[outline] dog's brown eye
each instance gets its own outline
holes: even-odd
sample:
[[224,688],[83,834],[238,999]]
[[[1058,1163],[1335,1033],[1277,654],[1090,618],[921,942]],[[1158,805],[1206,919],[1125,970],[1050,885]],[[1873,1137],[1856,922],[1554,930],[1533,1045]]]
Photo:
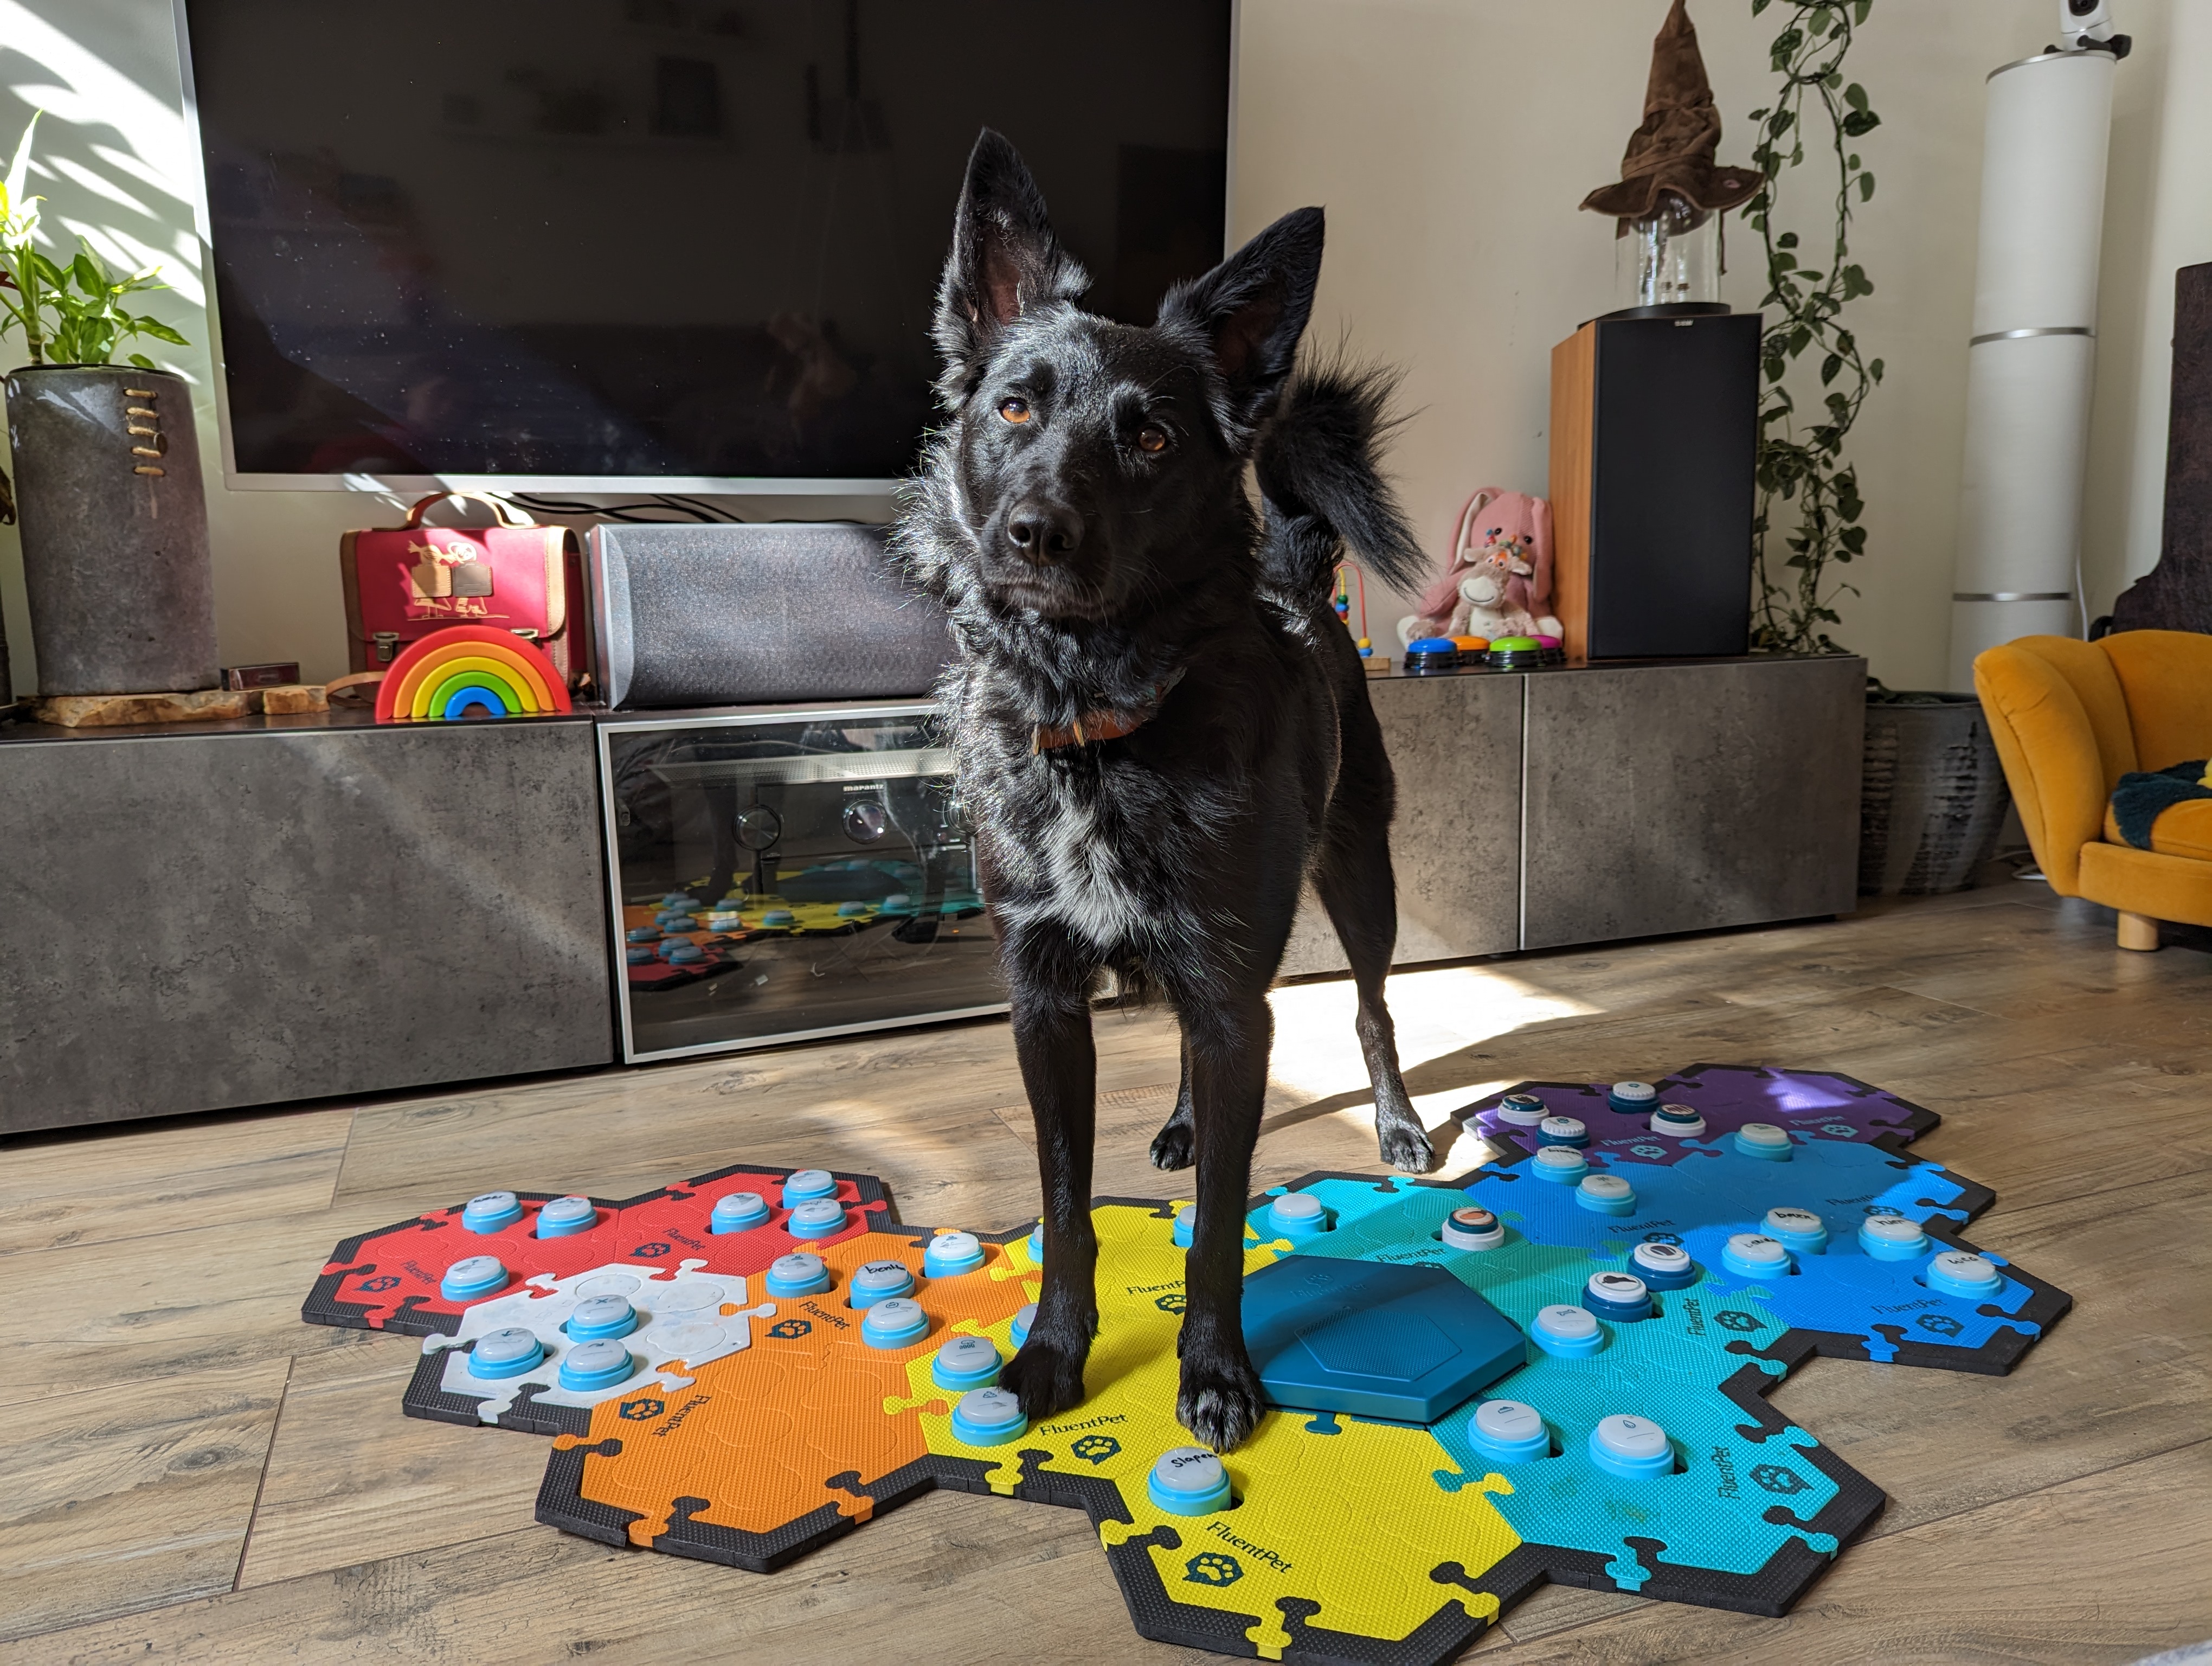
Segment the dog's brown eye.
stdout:
[[1011,397],[1002,401],[997,409],[1003,420],[1017,424],[1028,422],[1030,416],[1030,407],[1026,400],[1018,397]]
[[1148,454],[1157,455],[1165,451],[1170,445],[1170,437],[1164,429],[1153,426],[1148,426],[1140,429],[1136,437],[1136,442],[1139,449]]

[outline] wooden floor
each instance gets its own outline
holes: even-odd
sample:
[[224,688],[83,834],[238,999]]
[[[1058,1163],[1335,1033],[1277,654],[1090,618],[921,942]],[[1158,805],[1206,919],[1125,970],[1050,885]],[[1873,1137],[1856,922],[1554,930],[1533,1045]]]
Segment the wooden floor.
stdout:
[[[1010,1226],[1036,1212],[1027,1119],[1003,1023],[982,1022],[767,1054],[337,1107],[191,1118],[0,1146],[0,1660],[15,1661],[357,1659],[520,1663],[568,1659],[1134,1661],[1207,1658],[1135,1639],[1094,1538],[1079,1513],[951,1493],[930,1494],[770,1578],[599,1546],[532,1523],[543,1442],[401,1417],[416,1342],[301,1325],[299,1304],[335,1240],[499,1184],[623,1195],[733,1160],[795,1161],[881,1174],[908,1222]],[[1522,1077],[1617,1079],[1712,1060],[1838,1067],[1942,1112],[1923,1150],[2001,1193],[1973,1235],[2072,1292],[2075,1309],[2008,1380],[1816,1359],[1775,1394],[1775,1404],[1889,1493],[1888,1511],[1784,1621],[1549,1588],[1510,1613],[1473,1652],[1522,1662],[2126,1661],[2212,1635],[2212,957],[2187,946],[2136,956],[2112,948],[2110,915],[2013,883],[1816,925],[1542,955],[1402,975],[1391,984],[1409,1082],[1432,1126],[1479,1091]],[[1376,1166],[1345,985],[1285,988],[1258,1183],[1318,1168]],[[1172,1196],[1182,1188],[1144,1161],[1176,1077],[1174,1031],[1156,1014],[1103,1020],[1101,1192]],[[1443,1167],[1459,1173],[1485,1152],[1461,1136]]]

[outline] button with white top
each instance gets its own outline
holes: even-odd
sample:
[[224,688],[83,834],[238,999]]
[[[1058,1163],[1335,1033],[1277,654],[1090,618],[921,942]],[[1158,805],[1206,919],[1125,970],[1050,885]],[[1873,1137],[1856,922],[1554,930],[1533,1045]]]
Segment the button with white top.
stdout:
[[1686,1250],[1679,1245],[1662,1241],[1647,1241],[1635,1245],[1630,1259],[1636,1274],[1653,1290],[1668,1290],[1685,1287],[1695,1281],[1697,1274],[1694,1262]]
[[1589,1142],[1589,1134],[1586,1125],[1579,1118],[1561,1115],[1551,1115],[1543,1118],[1537,1127],[1537,1136],[1540,1146],[1586,1146]]
[[980,1241],[975,1235],[965,1231],[937,1234],[925,1248],[924,1274],[931,1277],[955,1276],[973,1271],[985,1264],[986,1256]]
[[1027,1250],[1032,1263],[1042,1268],[1044,1252],[1042,1222],[1040,1219],[1025,1242]]
[[1631,1273],[1607,1271],[1592,1274],[1586,1283],[1583,1299],[1588,1310],[1601,1317],[1618,1322],[1637,1321],[1651,1316],[1655,1307],[1643,1279]]
[[848,1281],[848,1306],[864,1310],[887,1298],[906,1296],[916,1286],[912,1271],[903,1262],[887,1259],[865,1262],[853,1273]]
[[1932,1256],[1924,1275],[1929,1287],[1948,1296],[1977,1301],[1995,1296],[2002,1290],[2002,1278],[1996,1264],[1979,1255],[1964,1251],[1947,1250]]
[[617,1293],[595,1297],[579,1304],[562,1328],[578,1341],[625,1336],[637,1329],[638,1321],[635,1310],[628,1298]]
[[1486,1456],[1498,1462],[1522,1462],[1548,1456],[1551,1445],[1550,1432],[1540,1414],[1531,1406],[1517,1401],[1500,1399],[1483,1402],[1476,1409],[1467,1426],[1470,1444]]
[[1663,1104],[1652,1111],[1649,1125],[1652,1132],[1666,1135],[1686,1138],[1699,1136],[1706,1132],[1707,1125],[1700,1112],[1695,1107],[1677,1104]]
[[1818,1255],[1825,1252],[1829,1236],[1824,1222],[1817,1213],[1799,1207],[1784,1206],[1768,1209],[1762,1222],[1765,1234],[1777,1239],[1794,1255]]
[[1291,1193],[1275,1197],[1267,1212],[1268,1229],[1296,1240],[1311,1238],[1329,1230],[1330,1223],[1320,1200],[1308,1194]]
[[1624,1217],[1633,1213],[1637,1206],[1634,1191],[1627,1181],[1618,1174],[1587,1174],[1578,1183],[1575,1200],[1581,1207],[1602,1214]]
[[1613,1084],[1607,1092],[1607,1104],[1616,1111],[1631,1114],[1647,1114],[1657,1102],[1657,1091],[1651,1084],[1638,1080],[1626,1080]]
[[824,1262],[820,1256],[805,1253],[794,1253],[777,1258],[769,1268],[764,1282],[766,1293],[772,1298],[790,1298],[815,1293],[830,1289],[831,1281]]
[[1012,1341],[1018,1349],[1024,1343],[1036,1320],[1037,1304],[1032,1302],[1025,1304],[1018,1310],[1011,1323],[1010,1335]]
[[459,1260],[448,1268],[441,1281],[441,1296],[450,1301],[471,1302],[504,1288],[508,1280],[508,1270],[496,1256],[478,1254]]
[[1723,1265],[1729,1271],[1743,1277],[1754,1279],[1785,1275],[1792,1270],[1788,1250],[1779,1240],[1762,1234],[1739,1233],[1729,1236],[1723,1250]]
[[709,1229],[711,1233],[718,1235],[743,1231],[768,1222],[771,1213],[764,1199],[757,1192],[741,1191],[726,1195],[715,1201],[710,1218]]
[[931,1371],[933,1381],[939,1386],[957,1391],[987,1386],[996,1380],[1002,1359],[995,1345],[987,1337],[964,1335],[950,1337],[938,1350],[933,1359]]
[[1492,1212],[1478,1207],[1465,1207],[1453,1210],[1442,1225],[1439,1235],[1442,1242],[1450,1248],[1470,1251],[1486,1251],[1500,1247],[1506,1238],[1503,1224]]
[[816,1168],[794,1171],[788,1176],[782,1189],[782,1201],[786,1207],[792,1207],[807,1200],[835,1196],[837,1183],[829,1172]]
[[578,1392],[594,1392],[616,1386],[627,1380],[636,1368],[633,1357],[620,1341],[609,1338],[580,1341],[561,1358],[558,1377],[561,1388]]
[[1929,1243],[1922,1224],[1900,1214],[1886,1213],[1867,1216],[1861,1221],[1857,1235],[1859,1245],[1872,1259],[1895,1262],[1912,1260],[1927,1252]]
[[1589,1438],[1589,1454],[1598,1468],[1621,1480],[1645,1480],[1670,1474],[1674,1467],[1673,1448],[1662,1427],[1648,1418],[1617,1414],[1601,1419]]
[[1530,1328],[1529,1335],[1546,1353],[1559,1357],[1580,1357],[1595,1353],[1602,1346],[1603,1334],[1595,1316],[1583,1307],[1564,1304],[1544,1306],[1538,1311]]
[[952,1411],[950,1429],[956,1438],[972,1446],[1001,1445],[1019,1438],[1027,1430],[1027,1420],[1014,1394],[999,1387],[976,1389],[963,1395]]
[[1231,1499],[1231,1481],[1218,1455],[1198,1446],[1182,1446],[1171,1449],[1158,1459],[1147,1475],[1147,1494],[1156,1507],[1172,1514],[1192,1517],[1211,1514],[1228,1507]]
[[799,1203],[792,1208],[787,1222],[787,1229],[794,1238],[813,1238],[827,1236],[842,1230],[847,1221],[847,1213],[842,1204],[834,1198],[815,1198]]
[[1194,1204],[1187,1204],[1177,1209],[1171,1229],[1171,1240],[1176,1246],[1188,1248],[1193,1243],[1196,1209]]
[[597,1209],[587,1196],[570,1195],[550,1200],[540,1207],[536,1226],[536,1235],[542,1239],[574,1235],[589,1231],[598,1223]]
[[1495,1114],[1498,1120],[1513,1126],[1527,1128],[1538,1126],[1549,1114],[1543,1101],[1533,1094],[1516,1093],[1505,1096],[1496,1108]]
[[480,1378],[495,1380],[520,1375],[538,1365],[545,1352],[539,1338],[530,1329],[520,1327],[505,1327],[480,1335],[466,1359],[469,1373]]
[[886,1349],[903,1348],[922,1340],[928,1332],[928,1318],[919,1303],[910,1298],[901,1297],[881,1299],[869,1307],[862,1322],[862,1340],[871,1347]]
[[1759,1159],[1779,1162],[1791,1160],[1794,1149],[1787,1131],[1777,1125],[1756,1122],[1745,1123],[1736,1132],[1733,1143],[1737,1153]]
[[511,1191],[493,1191],[471,1198],[464,1207],[462,1224],[465,1230],[480,1234],[495,1233],[521,1218],[523,1211],[516,1194]]
[[1530,1161],[1530,1170],[1538,1178],[1559,1183],[1577,1184],[1589,1171],[1589,1164],[1582,1151],[1571,1146],[1552,1146],[1540,1148]]

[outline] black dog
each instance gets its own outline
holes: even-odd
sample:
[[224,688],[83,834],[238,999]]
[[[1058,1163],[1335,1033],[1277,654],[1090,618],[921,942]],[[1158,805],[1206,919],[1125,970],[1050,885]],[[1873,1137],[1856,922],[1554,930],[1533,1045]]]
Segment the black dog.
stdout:
[[[1421,564],[1411,532],[1374,468],[1388,379],[1340,370],[1292,372],[1323,253],[1321,210],[1289,214],[1204,277],[1171,289],[1151,328],[1113,323],[1077,307],[1089,277],[1054,238],[1036,186],[1008,142],[987,131],[972,154],[939,300],[939,395],[952,420],[932,441],[894,542],[907,570],[948,605],[961,655],[941,687],[1012,997],[1013,1036],[1036,1124],[1044,1201],[1045,1273],[1036,1324],[1002,1379],[1036,1420],[1077,1404],[1096,1322],[1096,1240],[1089,1213],[1096,1085],[1090,1000],[1103,970],[1170,1000],[1183,1031],[1182,1093],[1151,1154],[1164,1170],[1199,1164],[1177,1415],[1200,1438],[1225,1451],[1252,1432],[1264,1404],[1240,1328],[1243,1213],[1272,1042],[1269,989],[1304,885],[1310,880],[1342,940],[1358,983],[1358,1030],[1375,1095],[1382,1158],[1402,1170],[1425,1169],[1432,1153],[1403,1088],[1382,988],[1395,940],[1395,888],[1387,839],[1395,787],[1355,648],[1328,602],[1333,568],[1347,540],[1379,575],[1410,590]],[[1255,516],[1245,490],[1247,465],[1255,465],[1264,513]]]

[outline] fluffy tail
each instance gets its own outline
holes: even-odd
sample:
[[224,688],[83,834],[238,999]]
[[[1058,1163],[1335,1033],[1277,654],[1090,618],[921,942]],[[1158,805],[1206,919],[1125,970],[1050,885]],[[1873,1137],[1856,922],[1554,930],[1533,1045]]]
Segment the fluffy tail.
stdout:
[[1398,375],[1382,367],[1350,365],[1340,359],[1301,368],[1257,448],[1256,470],[1265,509],[1261,557],[1263,580],[1299,605],[1320,605],[1328,596],[1334,567],[1348,549],[1368,571],[1392,588],[1410,595],[1421,587],[1428,566],[1402,508],[1379,471],[1380,453],[1398,420],[1388,411]]

